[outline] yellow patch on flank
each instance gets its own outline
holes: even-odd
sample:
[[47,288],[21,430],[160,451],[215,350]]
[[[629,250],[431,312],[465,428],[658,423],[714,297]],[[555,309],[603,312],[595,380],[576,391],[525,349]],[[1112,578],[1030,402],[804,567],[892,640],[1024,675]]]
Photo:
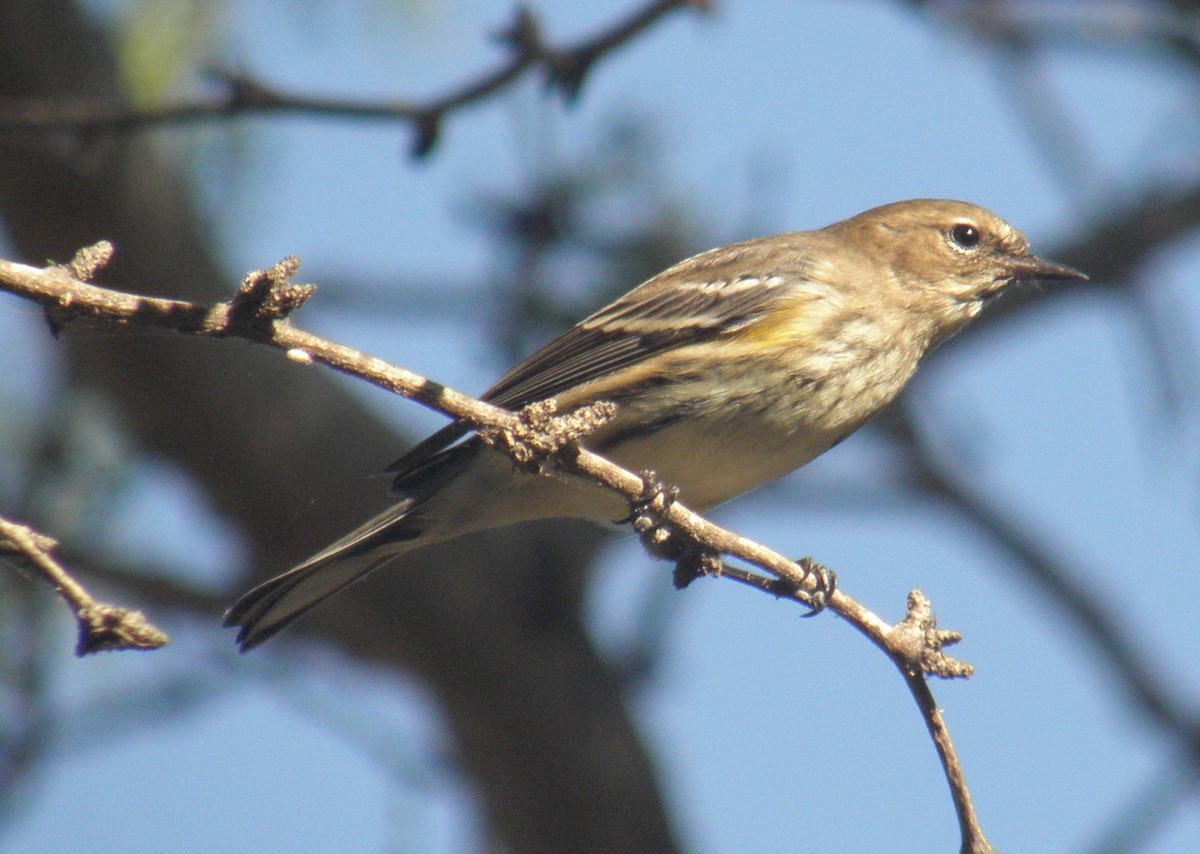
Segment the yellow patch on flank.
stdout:
[[780,305],[758,321],[734,333],[732,338],[764,348],[793,347],[802,342],[814,340],[814,336],[820,335],[827,322],[832,309],[827,300],[822,300],[815,294],[806,294]]

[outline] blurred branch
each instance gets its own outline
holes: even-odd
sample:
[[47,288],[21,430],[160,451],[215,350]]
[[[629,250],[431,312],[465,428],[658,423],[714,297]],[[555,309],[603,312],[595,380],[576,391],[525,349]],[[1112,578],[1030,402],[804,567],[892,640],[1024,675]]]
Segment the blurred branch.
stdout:
[[[837,588],[832,574],[808,557],[797,562],[712,523],[681,505],[647,473],[636,475],[577,445],[575,441],[611,416],[612,404],[599,403],[558,416],[548,401],[514,413],[484,403],[415,374],[291,326],[287,319],[316,289],[291,283],[300,263],[292,258],[246,276],[234,299],[210,306],[127,294],[88,283],[111,256],[112,247],[103,242],[80,252],[70,264],[40,269],[0,260],[0,288],[42,304],[54,331],[77,318],[100,318],[111,322],[145,324],[208,337],[238,337],[284,350],[291,360],[304,364],[316,361],[402,395],[470,425],[489,443],[500,446],[520,467],[542,472],[552,466],[584,476],[625,496],[630,503],[636,527],[651,546],[670,542],[678,559],[675,578],[683,585],[699,574],[724,575],[776,596],[793,599],[816,611],[828,606],[881,649],[902,673],[933,737],[956,805],[964,851],[991,851],[978,825],[960,765],[925,676],[970,677],[973,668],[944,654],[943,648],[962,639],[957,633],[937,629],[929,602],[918,590],[910,593],[906,619],[892,627]],[[771,574],[773,579],[724,563],[719,555],[735,556]]]
[[228,605],[228,595],[223,592],[211,592],[180,579],[170,566],[124,559],[118,563],[105,562],[90,555],[78,554],[67,544],[62,547],[67,553],[80,575],[155,608],[168,609],[197,616],[201,619],[218,619]]
[[997,91],[1010,102],[1011,108],[1031,140],[1034,148],[1040,152],[1063,193],[1081,205],[1111,189],[1111,180],[1104,174],[1088,152],[1081,135],[1070,121],[1061,99],[1057,96],[1039,63],[1040,54],[1023,39],[1015,38],[1005,41],[997,39],[989,44],[994,54],[996,75],[1001,78]]
[[1082,854],[1124,854],[1151,850],[1151,841],[1155,834],[1161,832],[1172,814],[1193,806],[1200,779],[1200,769],[1186,757],[1182,768],[1177,764],[1165,765],[1126,797],[1125,803],[1108,811],[1108,817],[1091,843],[1079,849]]
[[0,553],[7,552],[21,557],[23,562],[45,577],[68,604],[72,606],[79,628],[79,639],[75,653],[81,657],[94,652],[133,649],[156,649],[168,643],[167,635],[146,621],[141,613],[98,602],[50,554],[57,545],[56,541],[25,526],[0,518]]
[[121,101],[91,98],[9,99],[0,102],[0,133],[24,132],[119,133],[255,115],[291,113],[361,120],[406,121],[415,132],[410,151],[417,160],[429,154],[438,142],[445,119],[456,110],[484,100],[511,85],[528,71],[541,70],[548,88],[556,90],[568,102],[576,99],[592,66],[674,11],[686,8],[707,12],[709,0],[652,0],[596,34],[559,48],[546,41],[534,11],[520,6],[512,23],[495,37],[509,49],[508,59],[496,68],[467,81],[443,95],[427,99],[384,102],[324,97],[279,90],[238,71],[220,70],[211,74],[224,88],[216,95],[145,109],[131,107]]
[[1115,285],[1128,281],[1139,266],[1153,253],[1172,241],[1193,231],[1200,223],[1200,186],[1194,185],[1185,187],[1150,191],[1140,198],[1106,207],[1101,218],[1081,225],[1076,242],[1066,244],[1056,250],[1056,257],[1062,257],[1064,262],[1084,265],[1094,281]]
[[[946,678],[970,678],[973,667],[944,655],[942,648],[961,642],[962,635],[957,632],[939,629],[930,602],[921,590],[911,590],[908,596],[905,619],[888,630],[890,644],[886,647],[880,646],[900,672],[920,711],[939,757],[950,791],[960,829],[961,851],[965,854],[994,854],[994,850],[986,838],[978,821],[962,766],[926,677],[930,674]],[[722,572],[732,579],[782,598],[794,595],[794,591],[772,579],[727,566]],[[872,635],[851,619],[847,619],[874,642]],[[835,594],[829,605],[841,616],[847,616],[834,604]]]
[[54,681],[50,663],[56,656],[38,655],[42,650],[41,640],[51,631],[49,625],[58,606],[40,594],[40,585],[27,573],[4,573],[0,580],[0,827],[9,827],[17,810],[20,790],[38,778],[40,766],[52,743],[53,691]]
[[1045,46],[1111,54],[1121,52],[1140,59],[1174,56],[1184,60],[1195,69],[1200,67],[1200,28],[1197,24],[1197,4],[1191,0],[1172,0],[1166,3],[1143,0],[1091,0],[1087,2],[1065,3],[1054,0],[973,0],[909,0],[916,5],[926,6],[941,17],[985,39],[1000,41],[1020,40]]
[[907,407],[896,407],[889,414],[889,425],[904,447],[911,467],[914,485],[926,494],[944,502],[1012,555],[1030,578],[1077,624],[1115,670],[1121,683],[1140,709],[1175,738],[1193,767],[1200,771],[1200,720],[1194,715],[1185,701],[1172,695],[1167,683],[1157,677],[1151,659],[1140,651],[1129,633],[1122,630],[1120,618],[1081,582],[1064,562],[1055,558],[1049,548],[1002,511],[989,504],[947,473],[921,439]]
[[1114,296],[1132,307],[1134,319],[1145,332],[1146,367],[1155,372],[1155,385],[1162,390],[1163,410],[1174,415],[1182,400],[1200,387],[1195,348],[1190,336],[1179,330],[1181,311],[1156,309],[1149,304],[1150,295],[1139,288],[1139,272],[1156,253],[1167,251],[1171,244],[1195,232],[1200,225],[1200,183],[1172,190],[1152,189],[1137,198],[1113,201],[1098,217],[1073,224],[1072,234],[1051,251],[1053,256],[1089,273],[1091,280],[1082,288],[1073,283],[1063,283],[1043,292],[1035,288],[1012,289],[965,330],[930,356],[931,361],[952,357],[952,353],[983,336],[1005,332],[1013,321],[1026,317],[1031,307],[1043,312],[1053,300],[1109,298]]

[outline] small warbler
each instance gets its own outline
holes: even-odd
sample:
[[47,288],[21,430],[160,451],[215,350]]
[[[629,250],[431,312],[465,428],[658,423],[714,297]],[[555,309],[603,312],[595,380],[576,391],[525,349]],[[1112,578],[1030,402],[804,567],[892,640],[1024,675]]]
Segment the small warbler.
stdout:
[[[1026,238],[990,211],[958,201],[914,200],[884,205],[816,231],[784,233],[710,250],[674,265],[587,318],[515,367],[481,397],[511,411],[550,398],[561,413],[601,400],[616,403],[615,416],[580,443],[632,471],[653,470],[693,509],[704,510],[799,468],[840,441],[887,405],[910,379],[922,357],[961,328],[1011,283],[1027,280],[1086,279],[1080,271],[1032,255]],[[473,531],[545,517],[581,517],[613,521],[629,513],[623,498],[582,478],[521,472],[499,451],[455,423],[433,434],[391,467],[398,503],[301,564],[245,593],[224,616],[244,652],[259,644],[340,590],[406,551]]]

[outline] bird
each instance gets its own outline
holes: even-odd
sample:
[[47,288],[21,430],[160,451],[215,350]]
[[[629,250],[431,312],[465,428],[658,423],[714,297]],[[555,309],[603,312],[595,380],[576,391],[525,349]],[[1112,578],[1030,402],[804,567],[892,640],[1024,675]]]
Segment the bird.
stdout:
[[[996,215],[974,204],[954,200],[918,199],[885,204],[816,230],[787,232],[711,249],[675,264],[586,318],[515,366],[480,397],[488,403],[514,411],[547,400],[562,414],[604,400],[616,405],[613,417],[578,442],[631,471],[652,470],[691,510],[704,511],[795,470],[843,440],[884,408],[911,379],[921,360],[1011,286],[1025,281],[1087,280],[1085,273],[1031,254],[1028,238]],[[243,652],[256,647],[335,594],[408,551],[474,531],[548,517],[580,517],[609,523],[629,514],[627,500],[577,475],[526,472],[460,422],[451,422],[388,467],[397,503],[295,567],[247,591],[226,611],[224,625],[238,628],[237,643]]]

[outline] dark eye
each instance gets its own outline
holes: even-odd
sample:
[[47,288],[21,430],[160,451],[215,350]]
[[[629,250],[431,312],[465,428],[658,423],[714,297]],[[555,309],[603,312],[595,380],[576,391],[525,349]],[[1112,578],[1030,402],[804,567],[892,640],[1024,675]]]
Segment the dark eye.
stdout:
[[981,239],[981,235],[978,229],[971,225],[963,223],[953,226],[950,230],[949,235],[954,244],[962,249],[975,249],[979,244]]

